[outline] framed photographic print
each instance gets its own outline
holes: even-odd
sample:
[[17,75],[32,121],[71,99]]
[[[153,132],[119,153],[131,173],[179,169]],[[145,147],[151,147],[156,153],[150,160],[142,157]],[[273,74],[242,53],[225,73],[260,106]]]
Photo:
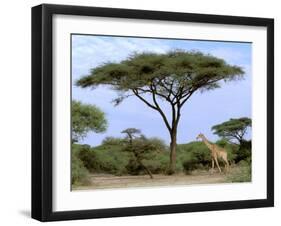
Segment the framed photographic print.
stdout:
[[152,11],[43,4],[32,8],[32,217],[41,221],[47,221],[126,216],[263,207],[274,206],[274,23],[273,19]]

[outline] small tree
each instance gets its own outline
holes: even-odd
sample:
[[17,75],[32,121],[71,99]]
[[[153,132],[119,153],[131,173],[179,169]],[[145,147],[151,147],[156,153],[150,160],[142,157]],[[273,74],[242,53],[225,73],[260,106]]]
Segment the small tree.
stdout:
[[73,100],[72,103],[72,138],[73,142],[77,142],[79,140],[84,138],[89,131],[93,131],[97,133],[103,132],[106,130],[107,126],[107,121],[106,121],[104,113],[97,107],[93,105],[87,104],[83,104],[79,101]]
[[[169,171],[171,174],[175,172],[177,136],[177,130],[181,115],[182,108],[191,96],[197,91],[204,91],[218,88],[222,85],[218,81],[229,81],[236,80],[243,77],[244,72],[241,67],[227,64],[224,60],[210,55],[199,52],[192,51],[176,50],[164,54],[148,53],[133,54],[126,59],[118,63],[105,63],[91,70],[90,75],[83,77],[77,81],[77,85],[83,87],[96,87],[100,85],[108,85],[121,94],[114,101],[116,105],[120,104],[124,99],[131,96],[135,96],[147,106],[159,113],[170,135],[170,162]],[[170,105],[171,109],[171,115],[167,115],[160,103],[159,99],[164,101]]]
[[137,165],[141,166],[142,170],[143,168],[152,180],[153,179],[153,175],[152,174],[148,167],[143,163],[143,160],[148,159],[150,159],[153,152],[158,152],[159,144],[158,145],[159,141],[156,145],[155,139],[152,139],[151,141],[144,136],[139,129],[131,128],[129,128],[121,132],[127,134],[127,138],[129,142],[128,145],[125,146],[124,151],[126,151],[132,153],[134,158],[131,162],[135,166],[133,167],[137,167]]
[[139,129],[133,128],[128,128],[124,130],[120,133],[123,133],[127,135],[126,137],[129,141],[130,144],[132,144],[133,137],[134,138],[136,138],[137,134],[141,134],[141,131]]
[[246,117],[241,117],[243,118],[231,119],[229,120],[220,124],[213,126],[212,129],[214,132],[214,134],[218,135],[218,136],[229,140],[230,141],[234,140],[238,142],[241,146],[244,141],[244,137],[247,132],[247,129],[252,126],[250,125],[252,124],[251,119]]

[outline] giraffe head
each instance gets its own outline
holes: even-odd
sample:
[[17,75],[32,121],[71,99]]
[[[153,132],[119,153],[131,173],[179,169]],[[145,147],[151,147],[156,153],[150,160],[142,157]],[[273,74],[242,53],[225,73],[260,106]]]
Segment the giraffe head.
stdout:
[[205,136],[201,133],[200,132],[196,138],[197,140],[205,138],[203,137]]

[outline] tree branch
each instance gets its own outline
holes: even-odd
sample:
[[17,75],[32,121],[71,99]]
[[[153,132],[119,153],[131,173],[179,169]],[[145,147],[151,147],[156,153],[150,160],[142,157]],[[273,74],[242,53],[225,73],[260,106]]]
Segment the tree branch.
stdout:
[[195,89],[191,91],[186,95],[185,96],[185,97],[181,103],[180,102],[180,107],[182,107],[186,101],[187,101],[196,90],[197,89]]
[[133,93],[141,100],[150,107],[154,109],[155,110],[157,110],[157,108],[153,105],[150,103],[140,95],[139,94],[137,90],[136,89],[132,89]]
[[155,94],[154,92],[150,92],[152,93],[153,101],[155,105],[155,106],[150,103],[140,95],[139,94],[137,90],[136,89],[132,89],[133,93],[141,100],[147,105],[153,109],[159,112],[163,119],[165,124],[169,131],[171,131],[171,128],[167,119],[164,113],[160,107],[157,101],[156,100]]
[[[153,101],[156,107],[158,112],[159,112],[163,119],[166,126],[171,133],[171,131],[172,129],[167,119],[167,118],[159,105],[156,99],[155,93],[153,91],[152,94]],[[151,89],[153,90],[153,88],[151,85]]]

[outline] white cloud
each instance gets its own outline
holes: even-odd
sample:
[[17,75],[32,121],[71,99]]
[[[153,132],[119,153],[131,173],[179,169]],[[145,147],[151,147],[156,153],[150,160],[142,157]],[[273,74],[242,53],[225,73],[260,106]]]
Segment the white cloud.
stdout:
[[143,38],[139,39],[133,38],[118,38],[110,37],[88,36],[73,36],[72,56],[73,58],[73,76],[75,80],[82,75],[87,74],[91,68],[98,66],[99,64],[111,61],[116,62],[120,61],[124,59],[130,54],[134,52],[141,52],[148,51],[161,53],[165,52],[171,48],[160,41],[156,39],[147,39]]

